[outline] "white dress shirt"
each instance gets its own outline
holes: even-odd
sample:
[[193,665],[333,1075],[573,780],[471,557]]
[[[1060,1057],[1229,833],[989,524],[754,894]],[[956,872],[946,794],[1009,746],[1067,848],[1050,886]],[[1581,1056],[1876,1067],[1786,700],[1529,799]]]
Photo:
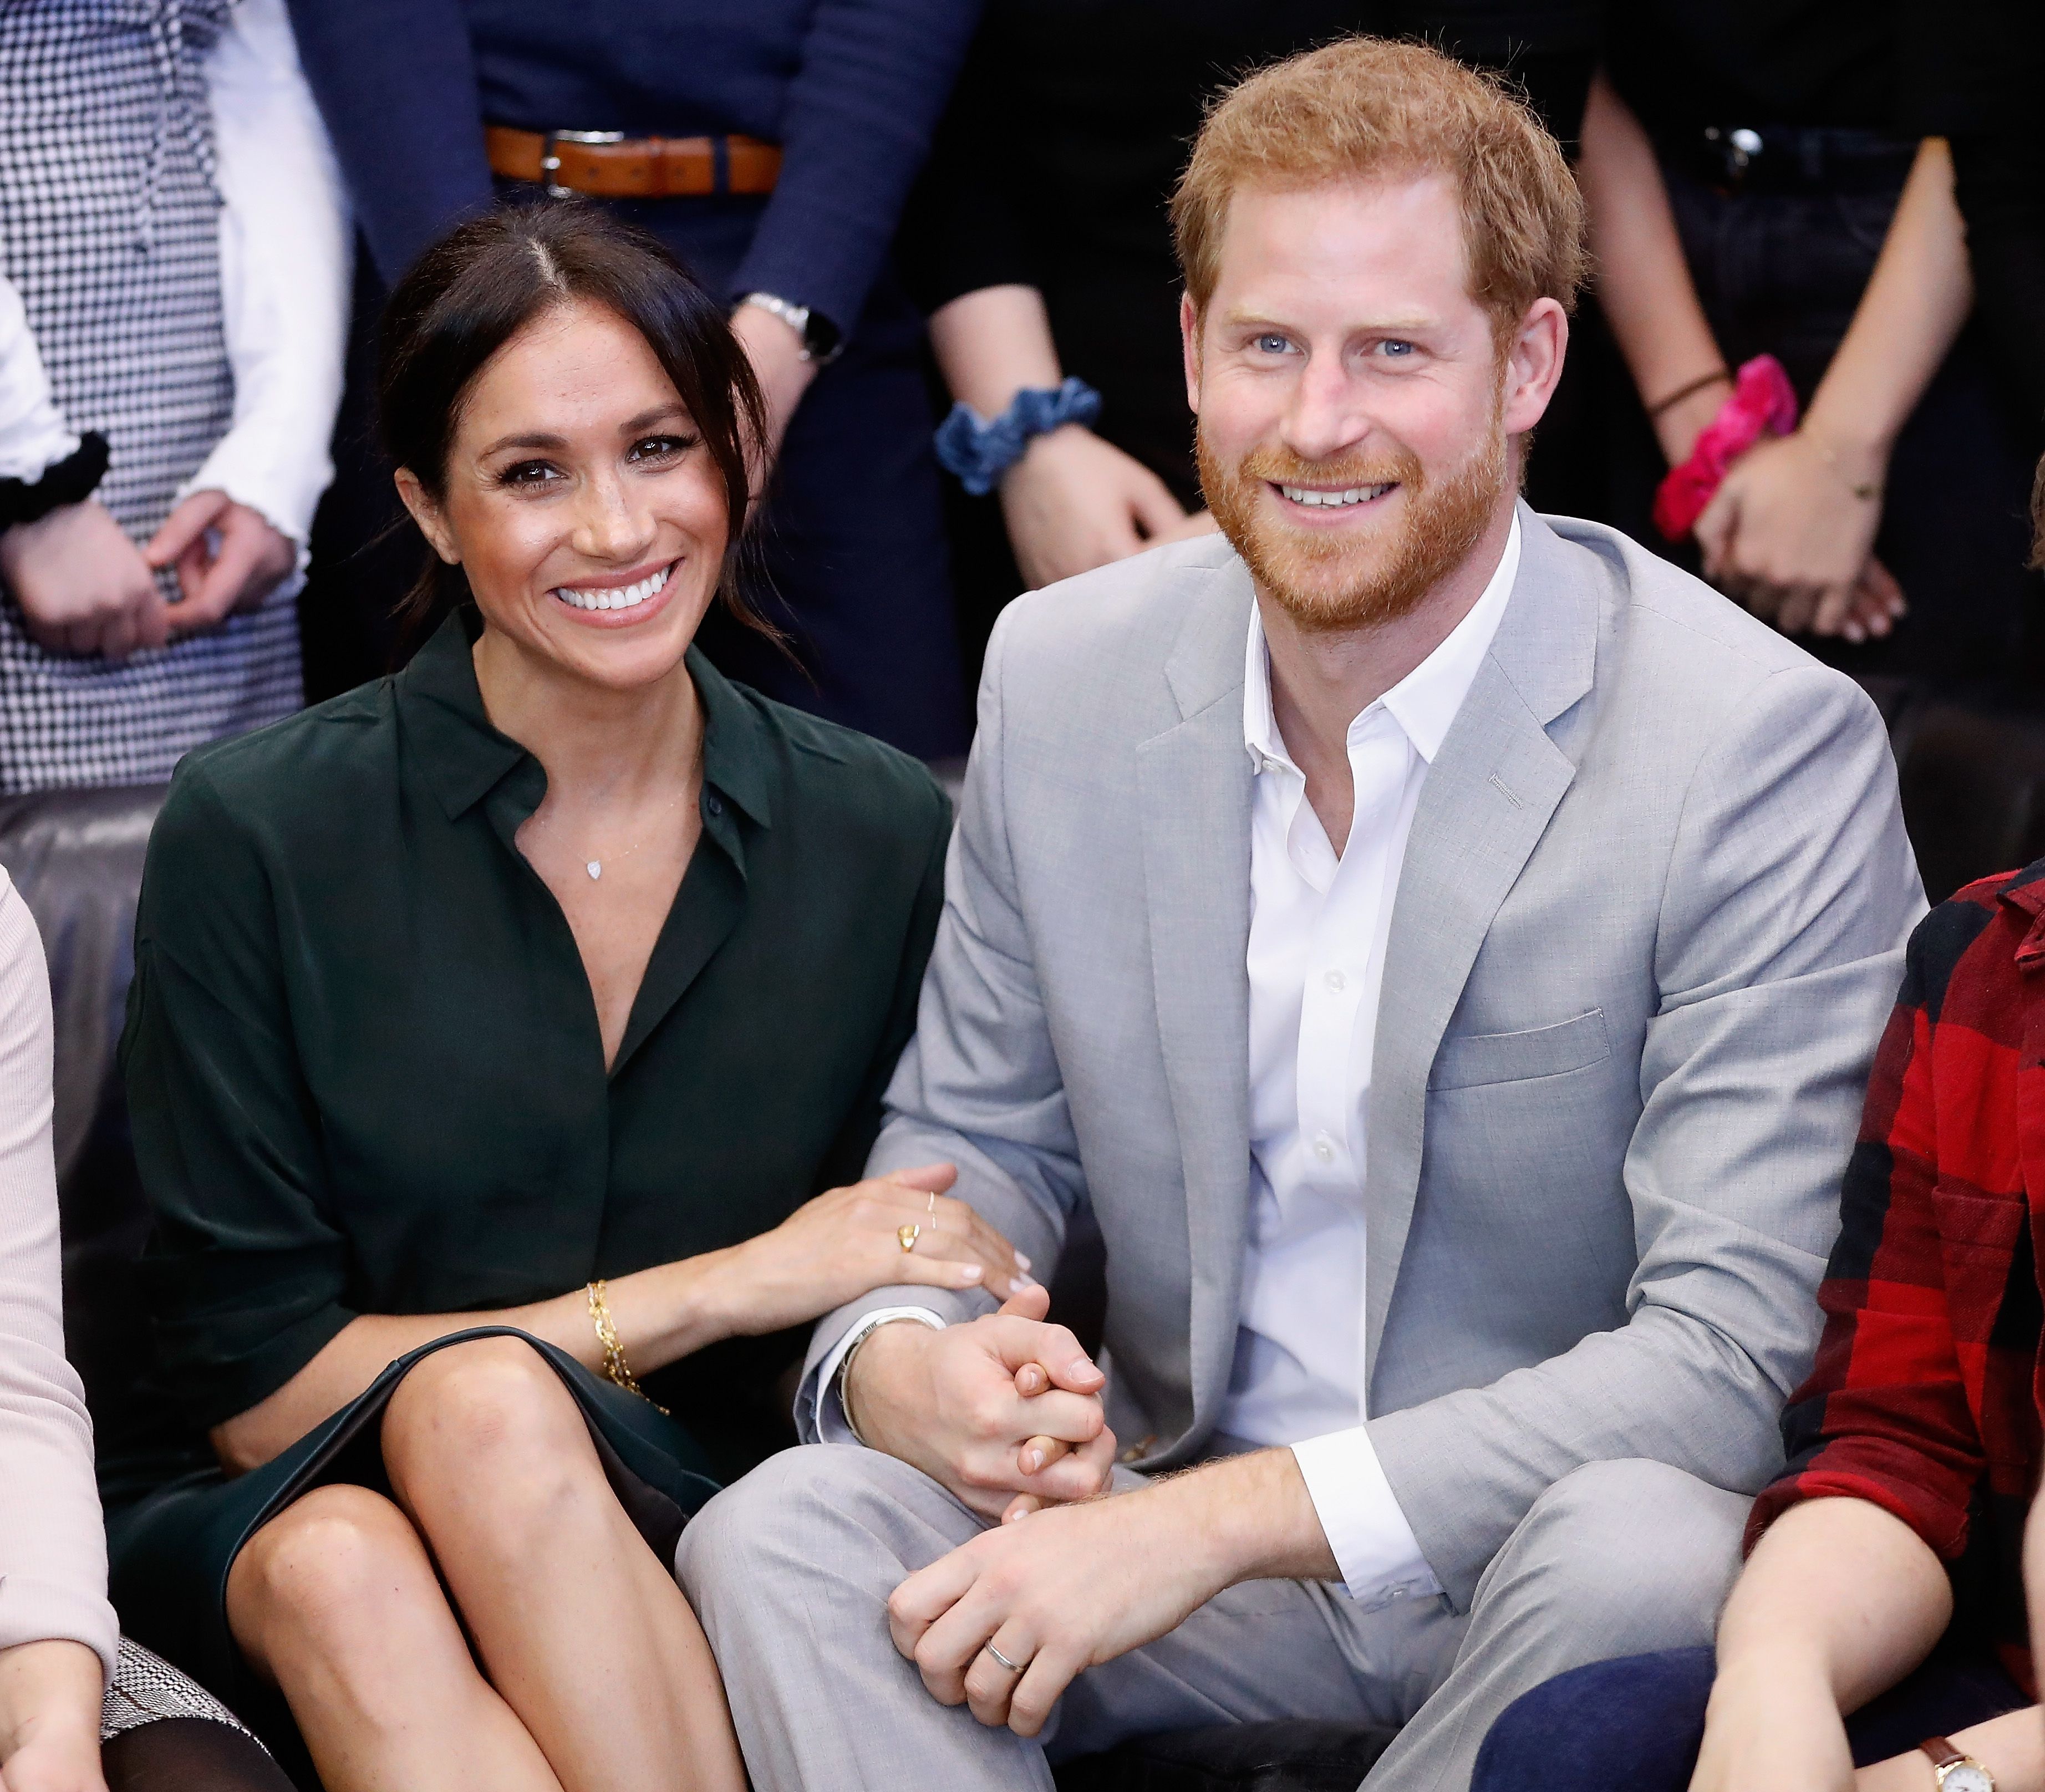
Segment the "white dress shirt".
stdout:
[[[203,67],[215,132],[215,175],[223,202],[219,229],[224,333],[236,391],[231,426],[177,498],[212,488],[256,511],[304,551],[315,507],[333,473],[328,446],[341,390],[350,294],[352,230],[344,189],[329,139],[302,72],[283,0],[239,0]],[[47,380],[17,291],[0,276],[0,477],[33,480],[77,449],[79,440],[52,403]]]
[[1217,1430],[1255,1444],[1292,1446],[1350,1594],[1365,1601],[1439,1591],[1363,1428],[1366,1120],[1384,956],[1408,834],[1426,775],[1489,648],[1517,573],[1520,529],[1515,516],[1498,567],[1472,610],[1422,663],[1351,722],[1346,738],[1354,800],[1350,834],[1338,857],[1323,829],[1273,718],[1268,651],[1258,612],[1253,609],[1246,644],[1244,738],[1254,764],[1250,850],[1251,917],[1247,954],[1251,1199],[1235,1358]]
[[[1253,605],[1246,640],[1243,735],[1254,768],[1250,837],[1251,920],[1247,947],[1251,1199],[1234,1364],[1216,1431],[1254,1445],[1291,1445],[1350,1595],[1368,1604],[1441,1590],[1388,1485],[1364,1424],[1365,1122],[1384,954],[1408,833],[1427,773],[1488,651],[1517,575],[1521,530],[1515,514],[1498,567],[1470,611],[1422,663],[1351,722],[1346,742],[1355,794],[1350,830],[1342,855],[1334,853],[1273,719],[1268,651],[1258,611]],[[942,1327],[934,1311],[905,1304],[872,1313],[826,1356],[816,1382],[815,1424],[825,1441],[851,1440],[836,1394],[836,1373],[846,1351],[877,1324],[899,1317]]]

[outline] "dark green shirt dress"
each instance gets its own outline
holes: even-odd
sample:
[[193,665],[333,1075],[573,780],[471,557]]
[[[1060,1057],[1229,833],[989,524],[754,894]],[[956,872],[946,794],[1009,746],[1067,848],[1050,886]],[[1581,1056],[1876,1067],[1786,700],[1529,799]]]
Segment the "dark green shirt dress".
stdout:
[[[730,1244],[773,1227],[814,1193],[857,1179],[879,1124],[882,1091],[907,1036],[940,906],[949,807],[922,765],[868,738],[768,702],[688,657],[707,719],[701,839],[647,967],[616,1062],[607,1074],[593,996],[557,902],[513,843],[545,789],[539,761],[488,723],[472,667],[473,611],[451,616],[406,670],[256,734],[194,753],[181,764],[147,856],[124,1058],[137,1163],[156,1221],[148,1255],[163,1435],[102,1441],[116,1599],[127,1626],[213,1684],[239,1681],[221,1601],[234,1553],[258,1524],[318,1478],[375,1478],[374,1439],[357,1403],[260,1470],[230,1482],[214,1466],[204,1432],[281,1387],[356,1315],[503,1308]],[[780,1380],[799,1355],[806,1328],[717,1344],[643,1378],[672,1419],[560,1358],[606,1456],[687,1509],[794,1436]]]

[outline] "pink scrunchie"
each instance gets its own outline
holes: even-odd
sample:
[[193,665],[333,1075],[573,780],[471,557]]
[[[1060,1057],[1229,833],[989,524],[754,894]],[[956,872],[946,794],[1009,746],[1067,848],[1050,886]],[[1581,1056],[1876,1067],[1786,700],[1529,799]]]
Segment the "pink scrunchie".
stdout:
[[1711,423],[1698,435],[1688,460],[1670,470],[1658,489],[1653,510],[1654,523],[1667,540],[1677,543],[1689,535],[1734,463],[1766,434],[1785,437],[1796,429],[1798,402],[1783,366],[1773,356],[1764,353],[1746,362],[1738,371],[1734,391]]

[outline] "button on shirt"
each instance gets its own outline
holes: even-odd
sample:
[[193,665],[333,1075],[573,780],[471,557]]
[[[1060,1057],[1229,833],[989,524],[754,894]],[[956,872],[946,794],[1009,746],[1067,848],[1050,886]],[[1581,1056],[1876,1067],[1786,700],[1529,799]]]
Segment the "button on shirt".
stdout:
[[1355,796],[1349,839],[1338,856],[1317,818],[1273,718],[1268,649],[1258,611],[1253,607],[1246,646],[1244,740],[1254,765],[1250,846],[1251,920],[1247,947],[1251,1196],[1236,1352],[1218,1431],[1256,1444],[1292,1446],[1350,1594],[1367,1601],[1439,1591],[1364,1429],[1366,1119],[1383,960],[1408,838],[1425,777],[1492,642],[1517,570],[1521,532],[1515,517],[1499,566],[1473,609],[1426,660],[1350,723],[1346,741]]

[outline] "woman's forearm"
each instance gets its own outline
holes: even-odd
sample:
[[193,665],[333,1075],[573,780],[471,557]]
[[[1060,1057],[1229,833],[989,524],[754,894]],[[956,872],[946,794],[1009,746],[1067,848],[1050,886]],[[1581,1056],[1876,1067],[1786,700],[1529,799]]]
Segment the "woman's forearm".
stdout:
[[1874,269],[1848,329],[1813,397],[1804,426],[1815,437],[1839,450],[1876,457],[1884,465],[1893,443],[1949,350],[1971,307],[1972,291],[1963,222],[1954,199],[1951,152],[1943,140],[1931,138],[1921,144]]
[[1839,1711],[1849,1713],[1914,1669],[1939,1637],[1951,1617],[1950,1581],[1938,1557],[1906,1524],[1871,1503],[1853,1498],[1827,1498],[1793,1507],[1762,1538],[1728,1602],[1719,1626],[1718,1654],[1720,1681],[1749,1676],[1813,1676],[1824,1683]]
[[[1948,1739],[1962,1752],[1979,1760],[1993,1776],[1997,1792],[2045,1792],[2045,1717],[2035,1705],[1965,1729],[1954,1731]],[[1930,1792],[1932,1783],[1928,1760],[1920,1751],[1914,1751],[1865,1767],[1856,1776],[1857,1792]]]
[[[600,1370],[604,1359],[583,1288],[553,1298],[510,1308],[434,1315],[362,1315],[352,1320],[288,1382],[258,1404],[214,1428],[211,1441],[230,1473],[246,1472],[264,1463],[358,1397],[394,1359],[456,1332],[480,1327],[509,1326],[562,1349],[587,1367]],[[731,1253],[718,1251],[634,1273],[607,1283],[605,1300],[634,1372],[649,1373],[743,1328],[744,1318],[722,1301],[718,1268]]]
[[[1587,201],[1592,245],[1598,268],[1598,297],[1643,403],[1650,407],[1725,368],[1723,358],[1695,291],[1653,145],[1636,118],[1600,72],[1593,80],[1586,107],[1578,176]],[[1727,383],[1708,383],[1654,418],[1658,437],[1671,463],[1681,460],[1727,395]]]
[[1060,363],[1043,299],[1034,287],[1006,285],[980,289],[960,296],[932,314],[928,327],[932,349],[953,397],[987,418],[999,416],[1021,389],[1057,387],[1061,380]]

